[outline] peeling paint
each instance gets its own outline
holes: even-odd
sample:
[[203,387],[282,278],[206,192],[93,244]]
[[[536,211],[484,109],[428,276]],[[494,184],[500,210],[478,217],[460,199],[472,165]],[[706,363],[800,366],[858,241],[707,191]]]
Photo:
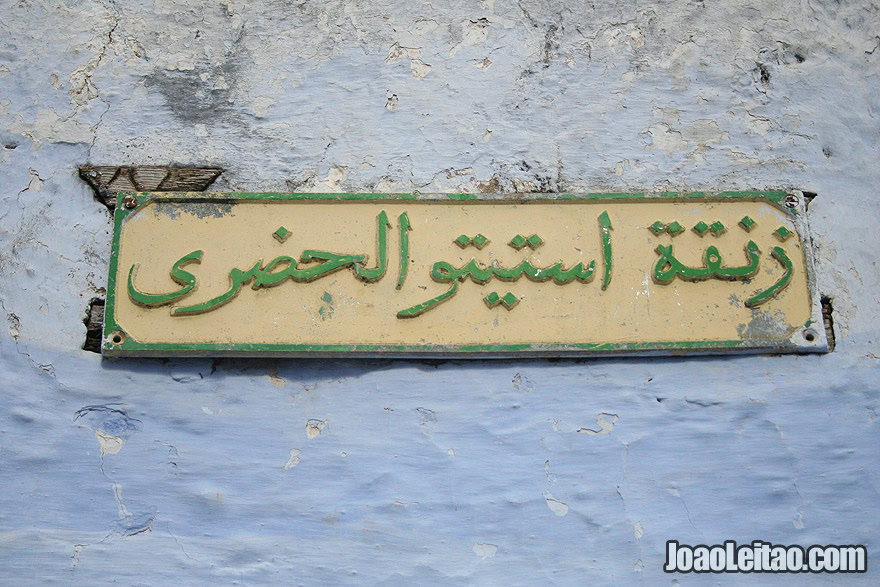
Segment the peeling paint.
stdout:
[[[0,306],[8,326],[0,341],[0,470],[8,473],[0,490],[0,584],[183,584],[300,582],[310,584],[667,584],[677,578],[662,572],[665,539],[696,543],[764,538],[780,544],[866,543],[872,570],[878,567],[878,413],[880,282],[873,236],[880,231],[877,65],[880,61],[877,8],[872,2],[601,3],[479,2],[369,4],[360,2],[65,2],[6,2],[0,63]],[[82,313],[106,282],[111,229],[105,209],[75,171],[85,165],[194,165],[226,168],[211,189],[221,191],[509,193],[544,186],[562,193],[798,189],[818,193],[808,212],[821,295],[832,296],[837,349],[825,356],[690,357],[509,362],[213,359],[109,361],[81,349],[86,332]],[[750,336],[774,330],[779,320],[768,306],[741,326]],[[845,577],[848,585],[873,585],[877,572]],[[384,63],[395,43],[405,50],[393,63]],[[819,585],[831,576],[802,576],[797,581]],[[599,316],[582,329],[602,332]],[[283,248],[269,237],[265,255]],[[476,214],[469,232],[486,230]]]
[[779,336],[788,332],[789,328],[785,321],[785,316],[781,312],[775,311],[766,311],[758,309],[752,309],[752,319],[746,324],[738,326],[737,330],[742,338],[747,339],[756,338],[762,338],[768,336]]
[[299,464],[300,460],[301,450],[294,448],[290,449],[288,461],[282,466],[282,470],[288,471]]
[[455,57],[458,52],[464,48],[474,46],[485,42],[488,38],[489,21],[486,19],[479,19],[477,20],[466,20],[461,22],[461,41],[452,47],[449,52],[449,58]]
[[7,126],[10,132],[23,135],[33,142],[36,150],[44,144],[51,143],[90,144],[94,139],[94,129],[91,125],[80,122],[75,118],[63,118],[53,108],[45,109],[37,110],[35,119],[31,122],[27,122],[20,115],[16,115],[15,122]]
[[165,215],[171,218],[178,218],[181,213],[187,214],[199,218],[221,218],[229,214],[235,204],[218,202],[183,204],[163,202],[157,202],[152,204],[155,208],[157,214]]
[[598,430],[583,427],[578,430],[579,433],[583,433],[593,435],[610,433],[613,429],[615,424],[619,418],[617,414],[604,413],[600,413],[597,417]]
[[98,440],[100,445],[100,450],[101,458],[108,454],[116,454],[123,448],[123,437],[108,434],[101,430],[95,430],[94,433]]
[[306,435],[309,440],[313,439],[321,435],[327,423],[328,422],[320,420],[314,419],[309,419],[306,424]]
[[482,543],[478,543],[473,545],[472,549],[474,553],[482,559],[487,559],[494,558],[498,550],[498,546],[493,544]]
[[553,497],[549,492],[545,492],[544,497],[548,508],[558,517],[563,517],[567,515],[570,507],[565,503]]
[[278,371],[277,367],[270,367],[268,371],[267,375],[271,384],[279,389],[283,388],[285,383],[285,379],[281,376],[278,375]]

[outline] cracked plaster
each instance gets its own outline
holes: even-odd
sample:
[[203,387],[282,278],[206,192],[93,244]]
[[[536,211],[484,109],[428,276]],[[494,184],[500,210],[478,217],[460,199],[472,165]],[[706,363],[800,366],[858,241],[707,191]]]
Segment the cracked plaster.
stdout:
[[[107,2],[69,0],[52,4],[4,1],[0,30],[0,305],[9,325],[0,340],[0,468],[8,472],[0,496],[0,580],[103,582],[300,581],[318,583],[554,582],[599,584],[666,581],[661,569],[665,540],[865,544],[877,569],[877,436],[880,275],[870,237],[878,232],[879,9],[873,3],[694,2],[672,5],[628,1],[590,5],[548,0],[439,4],[342,2]],[[226,169],[211,190],[272,191],[437,191],[444,192],[710,190],[793,187],[820,194],[809,206],[820,292],[833,297],[837,348],[830,356],[497,362],[151,360],[108,363],[81,349],[89,300],[104,293],[111,231],[108,215],[75,172],[82,163],[117,165],[195,164]],[[108,417],[83,424],[82,410]],[[846,579],[871,585],[871,575]]]

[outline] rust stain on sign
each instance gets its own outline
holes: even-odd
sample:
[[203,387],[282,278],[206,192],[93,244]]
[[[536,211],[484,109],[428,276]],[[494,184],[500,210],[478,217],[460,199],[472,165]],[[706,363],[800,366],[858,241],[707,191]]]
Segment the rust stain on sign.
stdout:
[[803,239],[806,229],[803,204],[782,191],[716,194],[616,194],[497,196],[481,195],[242,194],[134,193],[117,209],[103,350],[106,355],[420,355],[491,356],[657,352],[786,351],[827,351],[820,307],[813,285],[810,256]]

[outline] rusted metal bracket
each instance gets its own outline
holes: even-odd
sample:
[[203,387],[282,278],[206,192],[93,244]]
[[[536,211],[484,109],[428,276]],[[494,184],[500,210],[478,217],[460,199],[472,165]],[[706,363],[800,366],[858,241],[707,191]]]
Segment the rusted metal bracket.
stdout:
[[[109,209],[111,214],[116,207],[117,193],[124,191],[205,191],[224,170],[220,168],[146,166],[101,166],[85,165],[78,168],[79,174],[94,190],[96,199]],[[93,298],[87,309],[84,321],[87,331],[83,349],[91,352],[100,353],[101,340],[103,325],[105,299]]]
[[218,168],[144,166],[100,166],[84,165],[79,168],[79,174],[95,191],[97,199],[112,211],[116,205],[116,196],[117,192],[170,191],[204,191],[225,170]]

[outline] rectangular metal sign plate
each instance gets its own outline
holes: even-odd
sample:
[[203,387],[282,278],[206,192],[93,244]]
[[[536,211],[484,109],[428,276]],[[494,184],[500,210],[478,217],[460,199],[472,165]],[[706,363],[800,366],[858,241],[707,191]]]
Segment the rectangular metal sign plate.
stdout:
[[828,350],[819,301],[815,290],[802,195],[769,191],[744,193],[684,194],[489,195],[121,193],[116,211],[102,350],[107,356],[256,355],[285,356],[544,356],[657,353],[804,352]]

